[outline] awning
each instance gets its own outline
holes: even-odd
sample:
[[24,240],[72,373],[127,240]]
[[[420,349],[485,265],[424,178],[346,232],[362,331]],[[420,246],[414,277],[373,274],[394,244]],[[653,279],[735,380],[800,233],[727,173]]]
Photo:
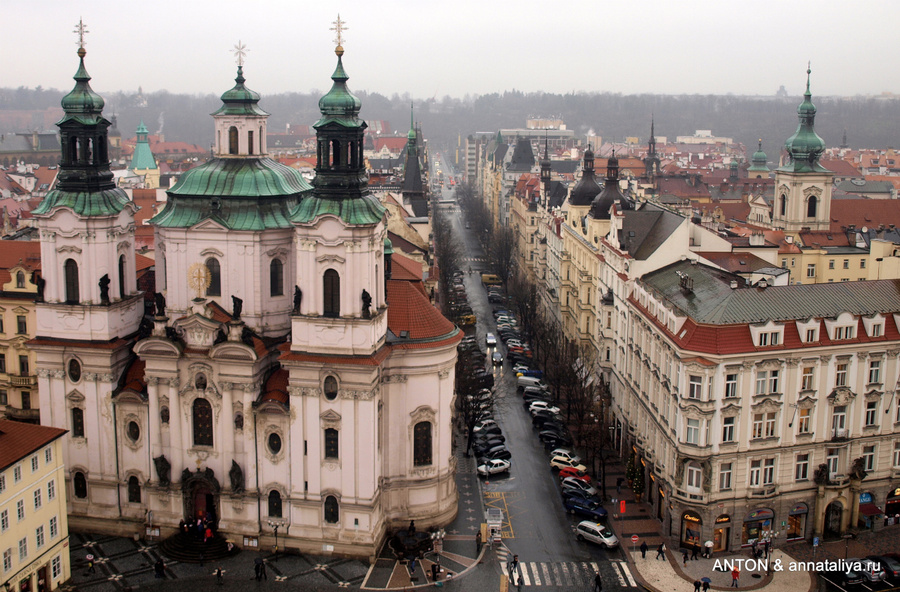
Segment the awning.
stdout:
[[859,510],[860,514],[868,517],[882,515],[885,513],[873,503],[864,503],[859,505]]

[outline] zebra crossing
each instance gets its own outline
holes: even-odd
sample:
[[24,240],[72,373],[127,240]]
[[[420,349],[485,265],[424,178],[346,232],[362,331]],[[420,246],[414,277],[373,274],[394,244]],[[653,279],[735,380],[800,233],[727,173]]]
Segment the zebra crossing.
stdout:
[[[559,587],[563,586],[590,589],[596,572],[601,572],[601,576],[607,584],[613,584],[607,570],[601,568],[597,562],[524,562],[520,561],[514,582],[520,582],[519,586],[550,586]],[[638,586],[626,562],[622,560],[609,560],[609,564],[616,580],[619,588],[637,588]],[[503,573],[508,573],[509,566],[507,562],[508,551],[498,553],[500,566]]]

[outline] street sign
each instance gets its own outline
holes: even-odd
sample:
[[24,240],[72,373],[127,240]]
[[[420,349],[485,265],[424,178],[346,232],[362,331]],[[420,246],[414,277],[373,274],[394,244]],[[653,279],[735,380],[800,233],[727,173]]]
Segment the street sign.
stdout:
[[621,514],[625,514],[626,512],[626,501],[624,500],[620,500],[620,512]]
[[815,547],[819,546],[820,542],[820,541],[819,537],[814,537],[813,542],[813,546]]
[[632,543],[635,544],[637,543],[639,539],[638,535],[632,535],[631,540]]

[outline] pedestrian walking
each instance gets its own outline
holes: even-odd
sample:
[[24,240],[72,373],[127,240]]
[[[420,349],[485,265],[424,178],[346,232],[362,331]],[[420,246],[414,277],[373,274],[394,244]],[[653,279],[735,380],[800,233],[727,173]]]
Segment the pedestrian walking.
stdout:
[[683,566],[686,567],[688,560],[688,554],[687,549],[683,549]]
[[91,553],[86,555],[86,559],[88,566],[88,573],[95,573],[94,561],[94,557]]
[[204,565],[204,555],[202,551],[199,554],[199,564],[202,568]]
[[482,543],[482,536],[480,530],[476,535],[476,555],[480,554],[480,551]]
[[165,565],[162,559],[160,557],[154,565],[155,578],[159,579],[164,578]]
[[732,583],[731,587],[739,588],[739,584],[740,570],[736,565],[731,572],[732,578]]
[[646,559],[646,554],[648,550],[648,546],[646,542],[647,541],[643,541],[640,547],[640,550],[642,555],[642,559]]
[[216,581],[217,585],[223,585],[223,575],[222,568],[218,567],[215,572]]
[[439,568],[437,563],[432,563],[431,567],[432,577],[432,581],[437,581],[438,579],[438,572]]
[[758,541],[759,540],[754,540],[751,545],[751,549],[753,557],[754,558],[759,558]]
[[703,592],[708,592],[710,587],[710,582],[704,580],[702,583],[702,588]]
[[602,590],[602,579],[600,574],[598,570],[594,578],[594,585],[593,589],[597,592],[601,592]]
[[624,481],[624,478],[620,477],[618,477],[616,483],[616,488],[617,494],[621,494],[621,487]]
[[254,564],[254,568],[255,578],[256,581],[260,581],[261,577],[260,564],[256,563],[258,564]]
[[663,560],[664,558],[665,551],[665,547],[664,543],[660,543],[660,544],[657,549],[657,553],[656,558],[658,560],[662,558]]
[[770,551],[771,544],[771,540],[770,539],[766,539],[764,546],[765,554],[765,558],[768,559]]
[[267,572],[265,563],[264,562],[260,564],[260,570],[261,576],[263,580],[267,581]]
[[701,586],[702,584],[700,580],[696,580],[693,582],[694,588],[694,592],[700,592]]

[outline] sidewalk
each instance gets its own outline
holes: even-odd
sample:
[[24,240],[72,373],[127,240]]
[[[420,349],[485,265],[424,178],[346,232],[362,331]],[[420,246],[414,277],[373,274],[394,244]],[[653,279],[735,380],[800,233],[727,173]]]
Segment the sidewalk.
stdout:
[[[708,559],[689,560],[684,566],[678,541],[664,535],[661,524],[653,515],[653,510],[649,504],[636,502],[633,492],[626,484],[622,485],[620,493],[616,492],[616,480],[624,477],[624,466],[617,458],[607,459],[606,486],[608,495],[611,499],[624,500],[626,504],[626,514],[619,514],[619,503],[608,503],[607,508],[610,514],[609,522],[616,534],[639,582],[651,592],[692,592],[694,581],[709,578],[712,589],[730,589],[732,584],[730,569],[725,569],[722,564],[723,560],[740,559],[749,559],[749,553],[719,553]],[[773,567],[778,559],[784,571],[775,571],[770,575],[764,572],[741,570],[739,588],[772,592],[804,592],[814,590],[816,583],[814,575],[806,572],[789,570],[788,566],[797,560],[806,560],[805,557],[789,554],[788,550],[794,553],[792,545],[787,548],[773,550],[770,557]],[[660,543],[666,543],[666,559],[656,560],[657,550]],[[646,558],[642,558],[638,546],[645,541],[649,547]],[[631,541],[633,535],[638,535],[638,543],[633,545]]]

